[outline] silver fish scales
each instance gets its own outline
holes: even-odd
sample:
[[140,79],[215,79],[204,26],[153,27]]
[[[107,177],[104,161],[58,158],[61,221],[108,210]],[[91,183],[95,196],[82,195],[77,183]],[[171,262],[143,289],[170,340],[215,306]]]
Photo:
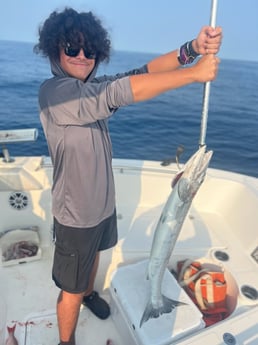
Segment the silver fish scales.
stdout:
[[152,318],[156,318],[165,313],[170,313],[174,308],[186,304],[181,302],[170,299],[161,293],[161,288],[164,275],[168,262],[173,250],[185,219],[194,197],[204,180],[209,163],[213,152],[211,151],[206,152],[206,146],[202,146],[187,162],[184,167],[183,171],[177,174],[172,184],[173,188],[165,205],[155,231],[151,251],[148,267],[148,278],[150,281],[150,296],[140,322],[140,328],[144,322]]

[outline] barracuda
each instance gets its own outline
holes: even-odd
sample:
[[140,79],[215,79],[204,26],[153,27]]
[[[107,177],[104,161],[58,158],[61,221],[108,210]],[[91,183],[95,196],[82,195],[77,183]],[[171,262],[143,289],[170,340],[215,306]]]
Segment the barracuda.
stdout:
[[165,313],[170,313],[175,307],[186,304],[168,298],[161,293],[161,289],[164,273],[186,216],[191,205],[193,198],[200,187],[205,177],[208,166],[213,152],[211,151],[206,152],[206,146],[202,146],[187,162],[184,167],[183,171],[179,172],[172,183],[173,190],[170,194],[162,212],[154,234],[148,268],[148,278],[150,281],[150,297],[140,322],[140,328],[144,322],[152,318],[156,318]]

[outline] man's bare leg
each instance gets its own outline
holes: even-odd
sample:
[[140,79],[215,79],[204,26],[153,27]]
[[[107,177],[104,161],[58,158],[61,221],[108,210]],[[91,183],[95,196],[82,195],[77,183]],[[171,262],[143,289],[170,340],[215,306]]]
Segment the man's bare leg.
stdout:
[[57,303],[57,316],[59,329],[59,333],[61,344],[75,345],[75,332],[78,320],[80,308],[82,301],[83,297],[91,294],[93,290],[95,278],[96,277],[99,261],[99,251],[96,256],[93,268],[90,276],[90,280],[88,288],[85,292],[77,294],[70,293],[63,291],[60,292]]
[[75,331],[78,319],[81,304],[84,293],[76,294],[69,293],[64,291],[61,291],[58,298],[57,305],[57,317],[58,321],[59,333],[61,344],[75,345]]

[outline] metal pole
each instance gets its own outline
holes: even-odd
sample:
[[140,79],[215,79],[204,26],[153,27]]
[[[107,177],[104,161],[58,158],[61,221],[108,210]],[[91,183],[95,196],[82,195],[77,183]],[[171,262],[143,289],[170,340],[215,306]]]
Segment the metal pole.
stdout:
[[[204,146],[205,144],[206,135],[207,127],[208,114],[209,106],[210,86],[211,82],[207,82],[204,84],[203,97],[202,117],[201,124],[199,146]],[[210,26],[214,27],[216,26],[217,6],[217,0],[212,0],[211,8],[210,25]]]

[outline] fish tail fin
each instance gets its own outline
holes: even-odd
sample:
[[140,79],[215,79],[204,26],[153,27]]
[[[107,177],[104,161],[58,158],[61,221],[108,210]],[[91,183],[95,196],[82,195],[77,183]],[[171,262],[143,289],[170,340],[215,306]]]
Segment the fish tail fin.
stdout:
[[163,306],[162,313],[160,315],[164,313],[169,313],[176,307],[184,305],[186,305],[188,304],[183,302],[177,301],[176,301],[167,297],[163,295],[162,296],[163,302]]
[[8,333],[14,333],[15,332],[16,324],[12,325],[14,326],[7,326]]
[[142,324],[152,318],[157,318],[161,315],[165,313],[170,313],[175,307],[185,305],[187,304],[179,301],[176,301],[167,297],[162,295],[162,302],[163,302],[161,306],[157,308],[154,307],[151,301],[149,301],[145,309],[140,322],[140,329],[142,325]]
[[147,321],[151,318],[155,316],[152,316],[155,311],[155,310],[150,300],[147,304],[141,319],[140,324],[140,329],[142,325],[142,324]]

